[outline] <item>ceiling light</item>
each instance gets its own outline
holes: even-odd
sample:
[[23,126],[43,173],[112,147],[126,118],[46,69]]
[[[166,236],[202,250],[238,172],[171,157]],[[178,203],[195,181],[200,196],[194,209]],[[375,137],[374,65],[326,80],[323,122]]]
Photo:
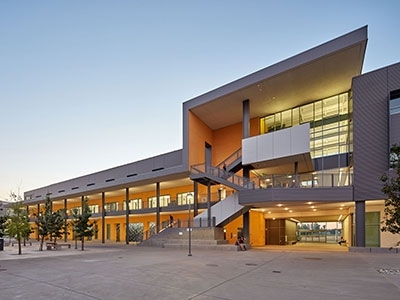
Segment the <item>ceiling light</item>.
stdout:
[[316,211],[316,209],[313,209],[313,211]]
[[271,219],[275,220],[277,218],[274,217]]
[[309,205],[310,205],[313,203],[311,202],[306,203]]
[[283,209],[288,210],[290,209],[286,207]]
[[311,206],[311,208],[315,208],[315,206]]
[[343,210],[343,207],[340,207],[340,210]]
[[268,214],[271,214],[271,211],[268,211]]
[[265,212],[265,209],[262,209],[262,212]]
[[344,207],[344,204],[342,204],[341,207]]
[[289,210],[290,213],[294,212],[292,211],[294,210]]
[[280,204],[277,204],[278,207],[282,207],[284,205]]

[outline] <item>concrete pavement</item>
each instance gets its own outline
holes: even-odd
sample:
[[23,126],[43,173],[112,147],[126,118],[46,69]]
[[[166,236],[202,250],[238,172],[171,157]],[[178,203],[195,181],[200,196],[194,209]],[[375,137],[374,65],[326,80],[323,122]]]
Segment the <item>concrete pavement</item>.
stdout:
[[65,250],[65,255],[40,257],[29,259],[14,259],[2,260],[0,255],[0,300],[21,299],[172,299],[323,299],[398,299],[400,294],[400,275],[393,273],[386,274],[378,271],[383,269],[400,270],[400,255],[340,252],[286,252],[262,250],[254,250],[243,252],[195,251],[192,257],[188,257],[186,251],[143,247],[126,246],[117,248],[89,248],[88,252],[72,254]]

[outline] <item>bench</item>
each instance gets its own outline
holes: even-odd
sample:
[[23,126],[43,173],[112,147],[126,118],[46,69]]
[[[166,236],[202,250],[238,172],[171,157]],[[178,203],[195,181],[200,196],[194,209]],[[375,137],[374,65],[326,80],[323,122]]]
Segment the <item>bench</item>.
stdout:
[[[18,242],[14,241],[12,243],[11,241],[12,248],[13,246],[18,244]],[[32,246],[32,242],[28,241],[26,241],[25,244],[30,244],[28,245]],[[23,242],[22,240],[21,243],[22,247],[24,243]]]
[[69,248],[71,248],[71,244],[63,243],[46,242],[46,246],[47,250],[60,250],[61,248],[61,247],[65,246]]

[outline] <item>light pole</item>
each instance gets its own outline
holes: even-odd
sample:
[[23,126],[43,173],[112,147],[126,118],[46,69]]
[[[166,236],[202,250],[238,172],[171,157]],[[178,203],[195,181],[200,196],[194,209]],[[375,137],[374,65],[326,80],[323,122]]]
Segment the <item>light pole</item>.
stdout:
[[191,249],[191,224],[190,220],[191,216],[191,202],[193,198],[193,197],[190,193],[187,198],[189,207],[189,214],[188,223],[189,239],[189,248],[188,246],[189,251],[188,256],[192,256]]

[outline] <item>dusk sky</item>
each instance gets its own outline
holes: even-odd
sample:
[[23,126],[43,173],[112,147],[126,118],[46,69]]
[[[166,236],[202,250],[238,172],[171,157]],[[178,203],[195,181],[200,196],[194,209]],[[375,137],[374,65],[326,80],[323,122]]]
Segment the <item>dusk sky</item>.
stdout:
[[363,26],[368,25],[368,41],[363,73],[400,61],[400,1],[278,1],[211,1],[11,1],[2,0],[0,7],[0,199],[7,199],[11,190],[21,194],[25,191],[181,148],[182,144],[182,102]]

